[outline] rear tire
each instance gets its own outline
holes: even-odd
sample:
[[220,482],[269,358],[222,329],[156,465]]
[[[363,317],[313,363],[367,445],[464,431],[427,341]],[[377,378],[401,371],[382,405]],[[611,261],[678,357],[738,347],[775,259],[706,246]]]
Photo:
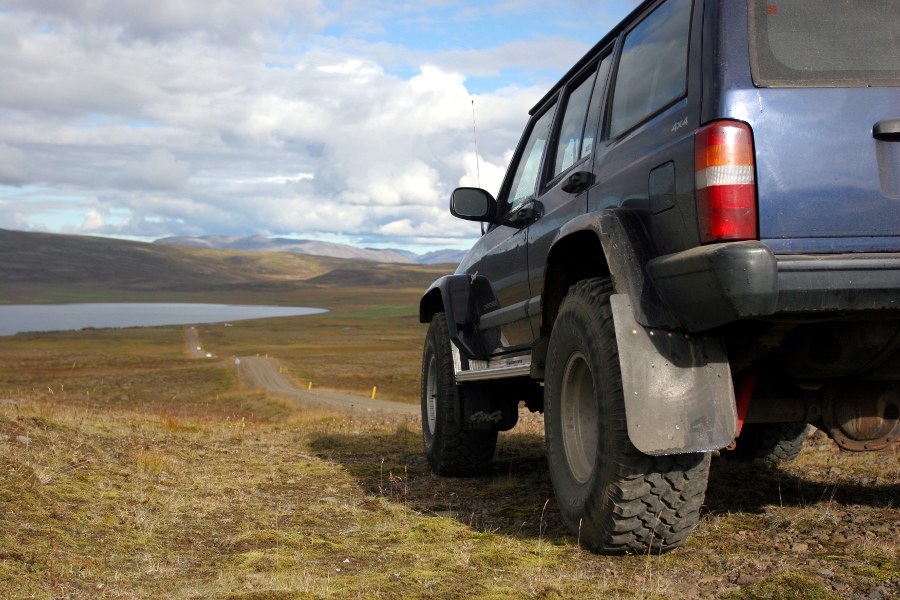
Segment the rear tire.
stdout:
[[727,455],[737,460],[750,461],[758,459],[771,464],[776,464],[790,462],[796,459],[803,447],[805,441],[811,433],[812,426],[802,422],[788,422],[784,423],[753,423],[744,425],[737,439],[737,444],[734,450],[728,452]]
[[470,386],[456,386],[449,334],[444,313],[437,313],[433,319],[427,333],[423,355],[421,384],[422,424],[426,459],[436,474],[446,476],[475,476],[490,469],[497,441],[497,431],[464,431],[457,421],[455,406],[458,395],[483,392]]
[[650,550],[667,551],[682,545],[698,521],[708,479],[709,455],[704,453],[658,456],[645,455],[634,447],[628,436],[617,345],[609,297],[614,292],[609,278],[583,280],[572,287],[562,303],[550,337],[545,384],[545,427],[550,475],[563,519],[584,545],[594,551],[607,554],[644,553]]

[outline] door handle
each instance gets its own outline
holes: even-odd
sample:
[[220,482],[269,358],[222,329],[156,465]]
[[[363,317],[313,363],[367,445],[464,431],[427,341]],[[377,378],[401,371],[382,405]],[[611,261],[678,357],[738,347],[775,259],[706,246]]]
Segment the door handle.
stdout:
[[892,142],[895,141],[900,141],[900,118],[892,118],[877,122],[873,127],[873,136],[876,140]]
[[570,175],[561,187],[564,192],[571,193],[578,193],[590,187],[594,182],[595,178],[592,172],[585,171],[579,171]]

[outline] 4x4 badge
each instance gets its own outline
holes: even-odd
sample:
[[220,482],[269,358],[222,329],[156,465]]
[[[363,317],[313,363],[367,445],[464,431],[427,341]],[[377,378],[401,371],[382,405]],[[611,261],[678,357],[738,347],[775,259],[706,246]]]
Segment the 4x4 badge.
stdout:
[[679,122],[675,123],[670,131],[674,132],[688,124],[688,117],[685,117],[684,119]]
[[498,410],[492,413],[488,414],[483,411],[479,411],[475,413],[470,416],[470,421],[475,422],[481,422],[490,421],[495,423],[502,420],[502,411]]

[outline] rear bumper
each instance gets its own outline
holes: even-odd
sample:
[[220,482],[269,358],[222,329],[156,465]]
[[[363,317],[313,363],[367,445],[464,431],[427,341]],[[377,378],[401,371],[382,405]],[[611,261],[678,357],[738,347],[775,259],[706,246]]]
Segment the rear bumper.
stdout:
[[900,254],[774,255],[766,245],[756,240],[704,246],[654,259],[648,262],[647,269],[662,299],[690,332],[700,332],[741,319],[779,315],[827,312],[849,313],[893,311],[900,317]]

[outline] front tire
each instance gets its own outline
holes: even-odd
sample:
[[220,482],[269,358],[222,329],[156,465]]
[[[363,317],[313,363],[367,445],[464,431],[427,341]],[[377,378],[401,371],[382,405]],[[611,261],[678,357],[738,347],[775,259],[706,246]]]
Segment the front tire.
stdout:
[[710,456],[704,453],[658,456],[645,455],[634,447],[628,436],[617,344],[609,298],[614,291],[609,278],[582,280],[570,289],[560,308],[550,339],[545,384],[545,428],[550,475],[563,519],[584,545],[594,551],[607,554],[643,553],[649,550],[667,551],[682,545],[699,520],[699,511],[706,489]]
[[490,469],[498,435],[497,430],[479,431],[464,431],[457,420],[455,407],[458,395],[480,393],[471,386],[456,386],[450,338],[444,314],[439,312],[433,318],[426,337],[423,355],[421,385],[422,424],[425,455],[434,473],[445,476],[475,476]]

